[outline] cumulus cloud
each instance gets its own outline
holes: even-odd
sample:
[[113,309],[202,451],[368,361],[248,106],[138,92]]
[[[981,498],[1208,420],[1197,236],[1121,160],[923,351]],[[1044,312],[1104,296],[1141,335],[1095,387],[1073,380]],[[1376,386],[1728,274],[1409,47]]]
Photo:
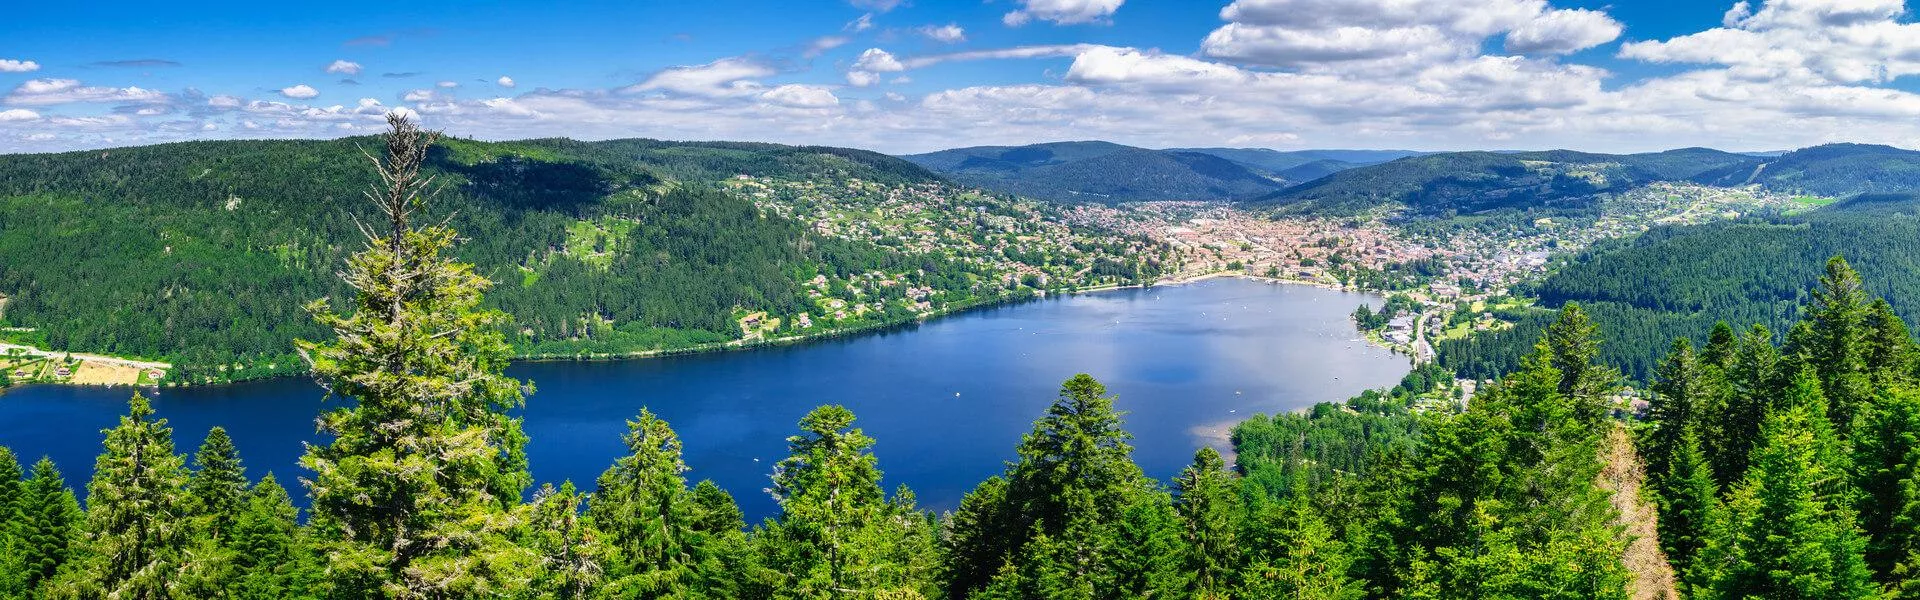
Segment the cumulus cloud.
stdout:
[[1202,53],[1211,57],[1258,65],[1321,70],[1360,69],[1412,71],[1445,61],[1473,59],[1491,36],[1506,34],[1505,49],[1522,54],[1565,54],[1612,41],[1620,35],[1623,27],[1604,12],[1581,9],[1554,9],[1543,0],[1236,0],[1219,13],[1227,23],[1209,34],[1202,43]]
[[516,82],[511,78],[507,76],[500,76],[495,83],[501,87],[510,88],[516,87]]
[[1773,0],[1755,10],[1746,2],[1737,3],[1725,14],[1723,26],[1666,40],[1628,43],[1621,47],[1619,56],[1651,62],[1725,66],[1729,75],[1740,80],[1835,84],[1884,83],[1903,76],[1920,74],[1920,24],[1899,22],[1905,8],[1900,0]]
[[294,99],[309,99],[319,96],[319,91],[312,87],[305,84],[299,84],[292,86],[280,89],[279,93],[283,96]]
[[965,30],[953,22],[943,26],[928,25],[917,29],[918,33],[928,38],[939,42],[952,44],[966,41]]
[[1597,46],[1617,39],[1624,29],[1621,24],[1602,12],[1583,9],[1547,11],[1507,34],[1504,45],[1507,50],[1524,54],[1564,54]]
[[335,74],[341,74],[351,76],[355,76],[361,73],[363,69],[362,65],[358,63],[345,60],[335,60],[324,68],[324,73]]
[[0,122],[12,122],[37,120],[42,116],[35,111],[24,109],[8,109],[6,110],[0,110]]
[[1121,6],[1125,0],[1015,0],[1022,7],[1004,15],[1002,20],[1005,25],[1017,27],[1035,20],[1046,21],[1059,25],[1098,23],[1105,23]]
[[458,87],[460,83],[449,80],[443,80],[436,83],[436,86],[440,88],[447,89]]
[[40,66],[37,62],[30,60],[6,59],[0,59],[0,72],[11,73],[19,73],[30,72],[38,70]]

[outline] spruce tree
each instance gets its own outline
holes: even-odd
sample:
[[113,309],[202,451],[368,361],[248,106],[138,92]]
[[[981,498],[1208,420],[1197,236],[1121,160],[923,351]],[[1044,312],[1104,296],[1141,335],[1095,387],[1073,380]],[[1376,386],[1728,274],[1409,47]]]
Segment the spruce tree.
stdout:
[[608,563],[608,577],[621,596],[639,598],[674,597],[685,596],[693,583],[693,568],[699,550],[692,544],[699,517],[683,476],[686,470],[678,437],[664,420],[643,409],[636,420],[630,420],[624,440],[630,453],[618,459],[597,481],[597,491],[588,503],[587,517],[594,528],[603,534],[614,551]]
[[1649,416],[1656,428],[1648,435],[1647,452],[1649,471],[1657,475],[1666,473],[1671,459],[1675,454],[1684,435],[1695,428],[1694,421],[1699,404],[1713,404],[1704,398],[1705,383],[1700,362],[1694,354],[1691,342],[1685,338],[1676,339],[1669,353],[1656,370],[1650,402]]
[[855,416],[842,406],[830,405],[817,408],[799,421],[803,433],[788,438],[790,454],[777,465],[770,492],[779,503],[782,514],[756,537],[769,569],[784,576],[779,587],[781,596],[795,598],[830,598],[877,595],[911,596],[931,594],[932,574],[894,552],[900,546],[931,549],[931,536],[917,529],[929,527],[929,520],[916,509],[887,501],[876,459],[870,450],[875,441],[853,426]]
[[1338,538],[1305,494],[1299,494],[1283,503],[1266,505],[1251,517],[1248,526],[1270,541],[1250,549],[1250,564],[1240,573],[1236,598],[1290,598],[1304,600],[1356,600],[1366,595],[1362,583],[1348,575],[1354,561],[1348,546]]
[[297,522],[297,511],[286,491],[269,473],[241,498],[242,504],[232,523],[231,533],[225,545],[233,552],[235,569],[241,574],[226,587],[229,597],[237,599],[260,599],[296,597],[302,594],[303,575],[302,570],[310,559],[305,555]]
[[421,171],[434,138],[401,114],[389,115],[384,157],[372,158],[381,181],[367,193],[387,220],[384,232],[362,225],[367,247],[350,259],[342,278],[356,292],[351,314],[336,314],[325,298],[308,305],[319,323],[335,331],[335,342],[299,342],[318,380],[344,404],[323,413],[318,424],[331,443],[310,446],[301,464],[315,473],[307,482],[312,502],[312,521],[329,560],[330,592],[341,595],[409,597],[491,596],[512,593],[529,578],[519,571],[528,556],[503,541],[511,520],[505,517],[529,484],[520,423],[506,412],[524,403],[521,383],[501,374],[510,355],[501,330],[504,313],[478,308],[489,282],[470,267],[443,256],[455,242],[455,233],[445,226],[419,224],[436,187]]
[[1692,566],[1697,598],[1803,598],[1861,599],[1878,597],[1864,556],[1866,541],[1855,526],[1855,516],[1843,490],[1844,466],[1815,372],[1810,368],[1797,377],[1782,402],[1766,418],[1747,473],[1729,498],[1723,523],[1714,528],[1714,538]]
[[1892,306],[1883,298],[1876,298],[1868,309],[1865,319],[1865,325],[1868,331],[1865,354],[1865,365],[1876,389],[1883,390],[1893,386],[1914,383],[1920,352],[1906,323],[1894,313]]
[[1705,364],[1714,365],[1724,369],[1731,367],[1738,339],[1735,330],[1725,321],[1717,321],[1710,331],[1707,342],[1700,354],[1700,360]]
[[607,595],[625,598],[640,597],[666,597],[666,594],[643,593],[630,585],[601,587],[607,576],[605,567],[613,550],[601,533],[579,514],[583,497],[569,481],[557,489],[548,484],[537,491],[532,502],[523,508],[526,531],[521,533],[520,543],[540,557],[541,568],[528,588],[532,595],[543,598],[566,599],[587,598],[598,589]]
[[1682,437],[1680,445],[1668,465],[1659,489],[1659,535],[1662,548],[1676,572],[1685,573],[1708,537],[1708,528],[1713,514],[1719,507],[1719,489],[1711,468],[1694,432],[1688,431]]
[[218,539],[225,537],[232,521],[242,509],[246,501],[247,481],[238,453],[223,427],[212,427],[194,458],[195,469],[190,475],[187,486],[189,509],[198,522],[196,535]]
[[42,457],[32,468],[24,486],[14,527],[17,544],[12,551],[17,552],[24,572],[18,583],[19,588],[31,593],[41,589],[70,560],[84,516],[71,489],[67,487],[60,473],[50,459]]
[[[1227,539],[1215,538],[1213,549],[1221,553],[1213,556],[1200,556],[1192,543],[1193,528],[1165,492],[1153,490],[1136,494],[1122,510],[1117,521],[1100,529],[1096,534],[1079,538],[1104,565],[1096,572],[1079,574],[1093,584],[1097,596],[1103,598],[1155,598],[1178,597],[1206,599],[1226,597],[1238,559]],[[1218,529],[1209,533],[1230,538],[1232,534],[1231,516],[1215,512]],[[1187,510],[1198,510],[1197,506],[1189,505]]]
[[1605,416],[1612,407],[1608,404],[1610,395],[1615,389],[1620,376],[1617,372],[1597,362],[1602,343],[1597,327],[1583,309],[1576,303],[1568,303],[1561,311],[1557,319],[1547,327],[1542,342],[1551,365],[1561,376],[1556,387],[1560,395],[1575,403],[1577,416],[1585,422],[1595,423]]
[[0,542],[4,541],[13,531],[13,525],[21,508],[21,502],[26,489],[21,467],[15,454],[8,447],[0,446]]
[[1780,361],[1778,350],[1774,347],[1771,333],[1763,326],[1755,325],[1741,339],[1736,349],[1732,367],[1727,374],[1727,393],[1708,417],[1702,419],[1702,444],[1714,466],[1716,480],[1725,488],[1740,479],[1746,469],[1753,445],[1758,438],[1760,425],[1773,399],[1779,396],[1781,387],[1777,371]]
[[1872,302],[1859,276],[1841,256],[1830,259],[1806,309],[1804,322],[1810,331],[1810,338],[1796,343],[1815,369],[1828,404],[1829,416],[1842,439],[1849,436],[1855,418],[1871,398],[1871,379],[1868,372],[1869,346],[1871,335],[1868,318]]
[[1223,597],[1226,590],[1232,585],[1241,555],[1235,536],[1235,530],[1243,515],[1237,490],[1220,454],[1211,447],[1202,447],[1196,454],[1193,462],[1176,478],[1174,507],[1180,518],[1187,555],[1185,573],[1192,579],[1191,596],[1199,598]]
[[175,590],[175,573],[192,533],[183,518],[187,513],[185,460],[174,452],[172,432],[165,419],[156,419],[146,399],[136,393],[129,403],[129,413],[121,418],[119,425],[105,431],[104,453],[98,458],[88,490],[88,502],[82,534],[74,545],[73,563],[53,582],[53,596],[69,598],[165,598]]
[[1920,392],[1909,388],[1882,391],[1866,412],[1853,440],[1853,483],[1860,493],[1857,505],[1861,528],[1869,536],[1868,561],[1877,573],[1886,576],[1905,558],[1908,550],[1920,542],[1920,532],[1897,523],[1908,500],[1906,489],[1909,483],[1920,478]]

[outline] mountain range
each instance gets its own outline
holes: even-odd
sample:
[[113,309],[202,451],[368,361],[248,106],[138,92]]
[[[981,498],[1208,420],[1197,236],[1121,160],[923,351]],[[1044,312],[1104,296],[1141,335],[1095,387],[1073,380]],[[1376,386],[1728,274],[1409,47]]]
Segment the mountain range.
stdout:
[[1623,191],[1655,181],[1688,181],[1717,186],[1759,185],[1772,191],[1838,198],[1861,194],[1920,190],[1920,152],[1876,145],[1832,144],[1779,153],[1735,153],[1703,148],[1686,148],[1653,153],[1607,154],[1571,151],[1480,151],[1425,153],[1401,150],[1317,150],[1285,151],[1251,148],[1179,148],[1155,150],[1094,141],[961,148],[901,157],[963,184],[1054,201],[1111,203],[1158,200],[1226,201],[1293,214],[1354,214],[1385,205],[1403,205],[1418,214],[1467,214],[1503,209],[1580,209],[1604,194]]

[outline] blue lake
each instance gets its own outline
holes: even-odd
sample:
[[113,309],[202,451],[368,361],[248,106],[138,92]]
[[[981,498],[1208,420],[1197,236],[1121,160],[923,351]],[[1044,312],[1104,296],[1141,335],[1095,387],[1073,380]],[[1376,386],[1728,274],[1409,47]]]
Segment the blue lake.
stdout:
[[[1347,315],[1362,302],[1378,306],[1376,296],[1236,279],[1215,279],[1184,285],[1074,295],[979,310],[907,328],[785,347],[619,362],[544,362],[516,364],[507,373],[537,386],[524,411],[529,457],[537,482],[571,480],[585,488],[621,453],[625,422],[645,406],[669,421],[683,438],[689,480],[712,479],[734,494],[749,515],[770,516],[776,507],[763,490],[799,418],[816,405],[838,403],[852,409],[874,446],[889,489],[904,482],[932,509],[951,509],[974,484],[999,471],[1066,378],[1085,371],[1108,385],[1134,434],[1135,458],[1152,477],[1171,478],[1203,443],[1224,448],[1226,428],[1247,415],[1297,410],[1396,383],[1409,368],[1407,359],[1359,342]],[[148,390],[157,410],[174,427],[179,452],[192,452],[212,425],[231,432],[252,478],[272,471],[295,492],[303,440],[311,440],[324,394],[308,379],[282,379],[206,388]],[[15,388],[0,395],[0,441],[28,462],[48,454],[81,493],[101,444],[101,430],[116,423],[132,390],[41,385]]]

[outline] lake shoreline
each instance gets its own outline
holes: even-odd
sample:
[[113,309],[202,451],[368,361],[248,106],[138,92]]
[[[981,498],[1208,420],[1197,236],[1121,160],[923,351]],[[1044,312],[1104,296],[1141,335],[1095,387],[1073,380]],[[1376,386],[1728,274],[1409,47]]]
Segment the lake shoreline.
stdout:
[[[588,353],[572,355],[521,355],[510,358],[514,363],[611,362],[734,352],[801,345],[907,328],[983,309],[1006,307],[1052,298],[1126,290],[1189,285],[1215,279],[1233,278],[1277,285],[1299,285],[1350,293],[1373,293],[1368,291],[1320,282],[1259,276],[1243,272],[1216,271],[1187,276],[1164,278],[1145,283],[1104,285],[1049,293],[1044,291],[1022,297],[995,298],[924,314],[911,318],[825,331],[820,333],[759,340],[736,340],[678,348],[614,353]],[[155,384],[126,386],[138,389],[201,389],[235,385],[251,382],[302,377],[306,374],[294,373],[202,384]],[[10,390],[35,385],[98,387],[102,385],[54,382],[12,385],[0,388],[0,397]],[[1384,346],[1369,340],[1376,348]]]

